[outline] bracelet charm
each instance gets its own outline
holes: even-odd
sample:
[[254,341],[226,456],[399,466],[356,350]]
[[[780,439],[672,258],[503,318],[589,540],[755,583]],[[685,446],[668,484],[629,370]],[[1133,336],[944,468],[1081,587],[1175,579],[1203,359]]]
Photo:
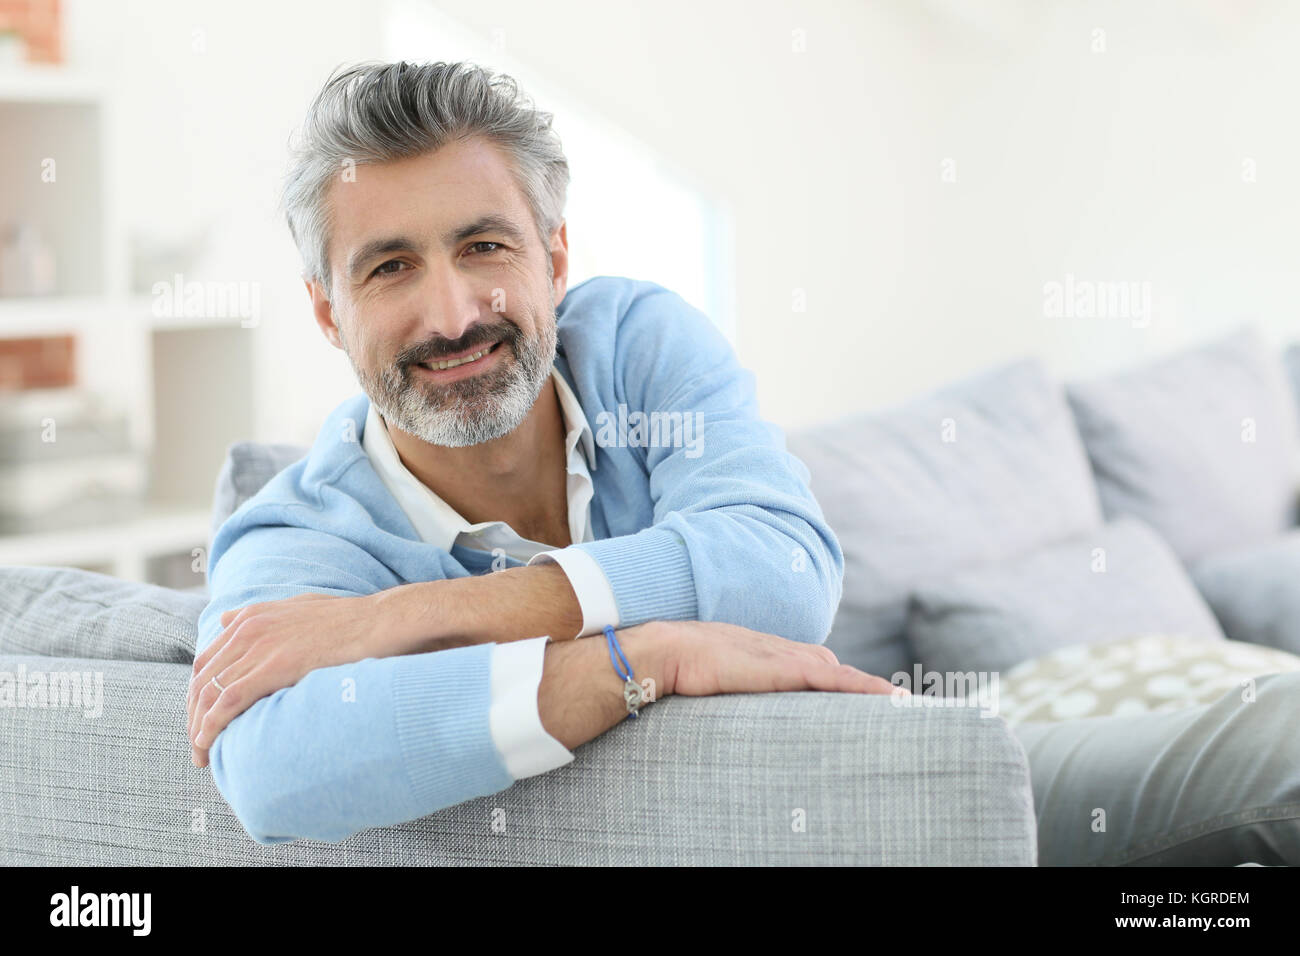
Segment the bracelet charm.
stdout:
[[639,711],[647,699],[646,691],[635,680],[631,666],[619,645],[612,626],[606,626],[604,630],[610,655],[611,661],[618,676],[624,679],[623,696],[628,712],[628,718],[635,718],[639,716]]
[[637,716],[638,711],[645,702],[646,696],[643,688],[629,678],[625,682],[623,694],[630,716]]

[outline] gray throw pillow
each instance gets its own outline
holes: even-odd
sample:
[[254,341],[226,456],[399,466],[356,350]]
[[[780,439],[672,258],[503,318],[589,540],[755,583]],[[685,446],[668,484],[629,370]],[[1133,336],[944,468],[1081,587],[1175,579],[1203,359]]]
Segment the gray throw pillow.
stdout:
[[1068,385],[1066,391],[1091,461],[1107,519],[1132,514],[1158,531],[1186,563],[1218,551],[1259,544],[1295,523],[1297,415],[1278,356],[1253,326],[1245,326],[1229,336],[1116,375]]
[[827,644],[843,662],[885,677],[912,664],[905,638],[908,595],[915,585],[952,569],[1004,559],[1081,533],[1100,525],[1100,507],[1087,460],[1060,388],[1037,360],[1025,360],[988,370],[898,407],[794,433],[787,445],[810,468],[814,492],[845,553],[844,594]]
[[1142,633],[1161,633],[1200,639],[1224,639],[1223,633],[1175,555],[1154,531],[1135,519],[1121,519],[1085,534],[1018,558],[928,581],[916,589],[909,608],[908,638],[923,669],[941,672],[973,671],[1002,672],[1022,662],[1070,645],[1100,643]]
[[1212,555],[1191,566],[1192,578],[1214,612],[1228,637],[1233,640],[1263,645],[1300,654],[1300,529],[1295,529],[1260,546]]
[[[1291,395],[1295,399],[1297,413],[1296,417],[1298,430],[1300,427],[1300,343],[1292,343],[1282,353],[1283,364],[1291,387]],[[1297,462],[1296,471],[1300,474],[1300,441],[1297,441]]]
[[1291,392],[1298,406],[1300,406],[1300,343],[1292,343],[1283,352],[1283,363],[1286,370],[1291,388]]
[[0,566],[0,654],[190,664],[194,658],[197,618],[209,599],[204,595],[133,582],[90,571],[58,567]]
[[245,502],[252,497],[276,474],[307,455],[309,448],[291,444],[265,444],[253,442],[236,442],[229,447],[225,461],[216,481],[211,527],[211,536]]

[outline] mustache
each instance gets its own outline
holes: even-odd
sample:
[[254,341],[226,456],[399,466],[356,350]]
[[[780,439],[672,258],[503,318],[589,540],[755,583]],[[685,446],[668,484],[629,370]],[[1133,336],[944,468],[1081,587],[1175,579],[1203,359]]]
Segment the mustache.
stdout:
[[422,344],[405,349],[399,354],[397,363],[399,367],[439,360],[443,357],[499,342],[507,343],[517,352],[516,346],[523,334],[517,326],[507,322],[499,324],[474,326],[457,339],[436,338]]

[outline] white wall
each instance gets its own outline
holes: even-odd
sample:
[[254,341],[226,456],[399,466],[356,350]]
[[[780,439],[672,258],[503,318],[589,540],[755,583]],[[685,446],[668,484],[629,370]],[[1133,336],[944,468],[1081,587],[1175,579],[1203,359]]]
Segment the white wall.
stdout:
[[[1300,250],[1300,137],[1293,98],[1300,85],[1300,5],[1281,1],[1043,3],[1037,0],[851,2],[847,0],[665,0],[612,4],[599,0],[495,0],[490,5],[429,0],[591,110],[625,129],[729,208],[734,218],[736,342],[743,362],[757,371],[765,414],[788,426],[892,402],[993,362],[1035,352],[1064,376],[1114,368],[1258,317],[1278,342],[1300,333],[1293,275]],[[68,12],[79,52],[110,67],[129,106],[129,217],[165,229],[209,215],[221,224],[214,272],[264,280],[258,438],[304,441],[353,382],[345,357],[327,346],[312,323],[286,228],[271,216],[287,136],[331,66],[376,55],[382,44],[374,6],[358,0],[306,4],[131,2],[129,29],[115,12],[122,5],[73,0]],[[1156,308],[1145,329],[1126,319],[1045,317],[1042,287],[1069,274],[1084,280],[1149,282]],[[206,52],[191,50],[195,29],[206,30]],[[804,290],[807,311],[795,311],[795,290]],[[1254,162],[1255,182],[1242,180],[1246,161]],[[572,246],[589,238],[571,229]]]
[[[1247,318],[1261,319],[1277,341],[1300,334],[1294,274],[1300,255],[1300,130],[1293,98],[1300,87],[1300,4],[1193,0],[1064,3],[1035,0],[788,0],[614,4],[591,0],[551,4],[506,0],[481,5],[437,2],[483,31],[500,29],[513,55],[585,92],[594,105],[712,185],[731,204],[736,222],[737,336],[741,358],[757,372],[766,414],[789,425],[897,400],[986,364],[1029,353],[1043,355],[1060,374],[1088,374],[1202,339]],[[1057,319],[1044,316],[1043,286],[1070,274],[1081,280],[1149,282],[1156,308],[1146,329],[1124,319]],[[795,288],[806,290],[807,312],[791,310]],[[1243,182],[1243,162],[1255,161],[1256,182]],[[1105,52],[1093,53],[1094,29],[1104,30]],[[942,180],[945,158],[955,163],[956,182]],[[795,30],[803,30],[805,52],[793,52]]]

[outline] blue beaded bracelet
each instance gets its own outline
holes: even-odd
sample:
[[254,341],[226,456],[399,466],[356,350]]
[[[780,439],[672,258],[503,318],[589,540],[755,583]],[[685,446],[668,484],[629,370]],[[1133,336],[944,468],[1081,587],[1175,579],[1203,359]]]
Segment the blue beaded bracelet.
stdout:
[[613,626],[606,626],[604,630],[612,664],[618,676],[625,680],[623,694],[628,711],[628,718],[635,718],[639,716],[639,710],[646,700],[645,694],[640,685],[635,682],[633,671],[617,640]]

